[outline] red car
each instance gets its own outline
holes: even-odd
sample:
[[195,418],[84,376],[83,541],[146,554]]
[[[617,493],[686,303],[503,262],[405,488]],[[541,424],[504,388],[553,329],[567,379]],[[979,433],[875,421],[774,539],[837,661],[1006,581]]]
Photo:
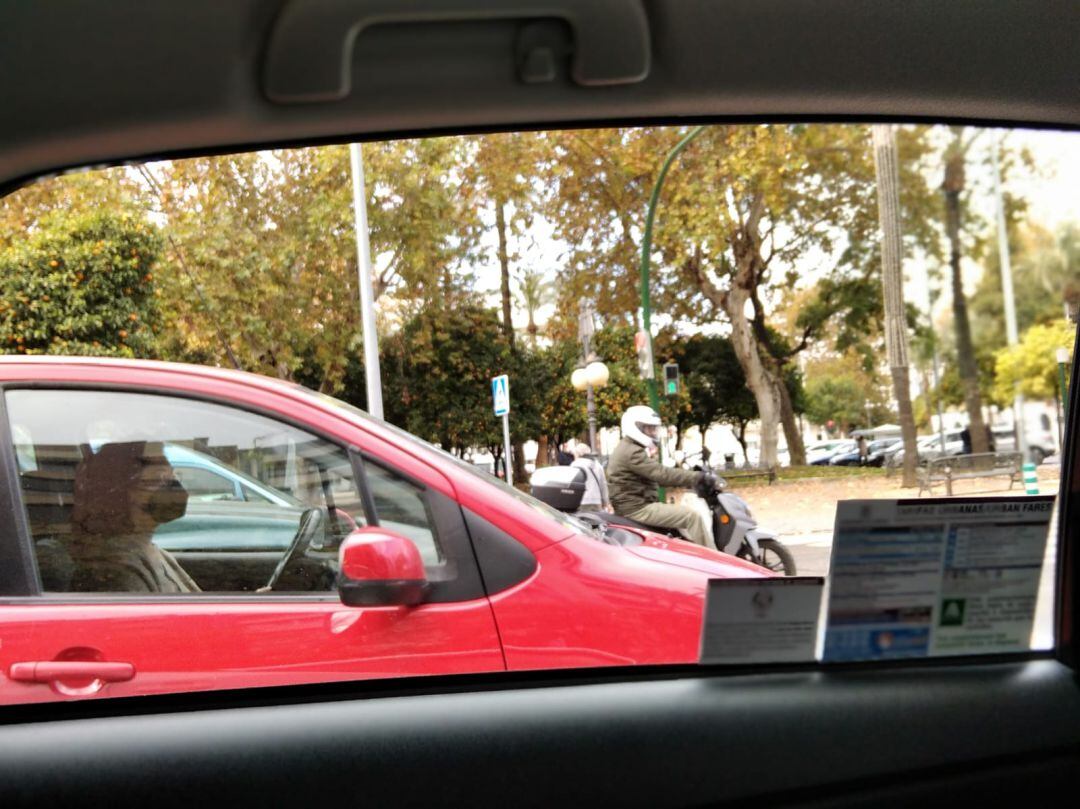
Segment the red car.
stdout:
[[[706,581],[711,577],[754,577],[768,574],[738,559],[665,537],[628,531],[608,538],[442,451],[334,399],[285,382],[238,372],[157,362],[45,357],[0,357],[3,413],[0,418],[5,530],[0,541],[0,702],[11,703],[427,674],[689,662],[697,660]],[[178,472],[167,459],[180,452],[210,461]],[[225,469],[252,486],[213,486]],[[184,521],[183,544],[169,545],[176,522]],[[255,530],[239,544],[238,529],[249,520]]]

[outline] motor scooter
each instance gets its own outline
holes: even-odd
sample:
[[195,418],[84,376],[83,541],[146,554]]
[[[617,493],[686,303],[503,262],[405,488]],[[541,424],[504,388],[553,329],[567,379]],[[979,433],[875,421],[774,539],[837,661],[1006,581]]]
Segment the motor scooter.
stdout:
[[[760,528],[746,501],[731,491],[726,490],[726,481],[714,475],[717,485],[713,486],[708,485],[708,478],[696,489],[696,494],[704,500],[713,516],[712,527],[714,541],[718,549],[787,576],[796,576],[796,563],[790,551],[775,534]],[[706,460],[702,460],[701,471],[713,474]]]
[[[712,516],[712,531],[716,548],[785,576],[796,576],[796,563],[789,549],[783,545],[775,534],[760,529],[745,500],[726,489],[726,481],[713,475],[705,459],[698,469],[709,473],[694,492],[706,503]],[[585,472],[575,467],[558,466],[538,468],[530,480],[532,496],[561,511],[571,514],[592,527],[604,531],[610,528],[636,528],[688,541],[677,529],[644,524],[626,517],[601,511],[579,510],[585,487]]]

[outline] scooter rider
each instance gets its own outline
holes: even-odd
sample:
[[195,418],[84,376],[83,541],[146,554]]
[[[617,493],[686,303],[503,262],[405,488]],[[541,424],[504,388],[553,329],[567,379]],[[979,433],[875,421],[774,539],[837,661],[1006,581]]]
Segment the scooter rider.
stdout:
[[663,465],[648,453],[657,446],[661,428],[661,418],[649,406],[631,406],[624,414],[621,421],[622,437],[611,456],[607,468],[609,495],[615,513],[647,525],[680,529],[695,543],[704,546],[709,546],[709,531],[702,516],[691,508],[658,502],[658,486],[691,488],[703,483],[715,485],[716,479],[709,473],[670,468]]

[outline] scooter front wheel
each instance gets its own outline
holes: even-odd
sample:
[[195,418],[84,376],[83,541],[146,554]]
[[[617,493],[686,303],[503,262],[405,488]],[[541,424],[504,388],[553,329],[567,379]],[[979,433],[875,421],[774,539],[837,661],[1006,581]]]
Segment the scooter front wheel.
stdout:
[[740,558],[748,560],[777,573],[787,576],[796,576],[796,563],[790,551],[781,543],[777,540],[769,538],[758,539],[759,553],[759,558],[753,559],[752,550],[748,543],[744,542],[736,554]]

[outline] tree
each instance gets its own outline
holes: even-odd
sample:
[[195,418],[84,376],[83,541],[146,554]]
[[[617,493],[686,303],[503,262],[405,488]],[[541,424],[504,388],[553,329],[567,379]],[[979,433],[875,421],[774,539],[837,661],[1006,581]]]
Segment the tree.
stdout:
[[538,444],[536,466],[542,466],[546,463],[552,439],[557,445],[584,432],[587,426],[584,396],[572,387],[570,379],[579,357],[579,347],[575,341],[566,340],[557,342],[546,348],[519,350],[515,367],[515,377],[511,380],[516,410],[511,425],[521,441],[536,437]]
[[964,391],[964,397],[972,440],[972,453],[985,453],[988,449],[987,433],[982,414],[982,402],[979,389],[978,370],[962,279],[961,266],[962,195],[965,190],[967,153],[978,133],[965,135],[964,127],[951,127],[951,140],[944,153],[944,178],[941,186],[945,203],[945,229],[949,244],[949,262],[951,278],[953,320],[956,342],[957,364]]
[[757,415],[756,403],[753,395],[747,387],[742,369],[730,340],[718,335],[696,335],[686,340],[680,364],[685,389],[690,401],[693,422],[704,438],[706,432],[715,423],[730,424],[746,458],[748,451],[745,432],[748,425]]
[[916,432],[910,394],[908,359],[908,335],[904,304],[899,199],[897,158],[895,135],[891,125],[873,125],[872,131],[877,179],[879,216],[882,234],[882,285],[886,316],[885,323],[887,356],[893,383],[894,396],[898,406],[904,450],[903,485],[910,488],[916,485]]
[[[1054,233],[1030,221],[1010,229],[1011,263],[1018,330],[1022,333],[1033,325],[1049,323],[1061,316],[1063,300],[1068,289],[1080,284],[1080,223],[1063,223]],[[1006,338],[1002,314],[1003,310],[1000,263],[997,251],[991,251],[985,260],[983,273],[970,302],[973,338],[979,349],[994,350],[1005,346]]]
[[867,373],[858,354],[853,351],[846,354],[813,361],[807,365],[805,394],[807,415],[814,423],[824,425],[832,420],[844,434],[860,427],[870,427],[874,424],[892,420],[896,417],[889,405],[889,399],[883,392],[886,387],[875,373]]
[[[232,348],[244,368],[291,379],[301,372],[318,388],[331,393],[341,387],[347,356],[359,340],[358,283],[349,162],[346,146],[285,150],[176,161],[143,170],[142,175],[165,217],[170,249],[164,298],[175,313],[176,334],[171,354],[220,363],[224,342]],[[364,149],[375,295],[393,294],[396,301],[388,314],[399,315],[428,301],[465,294],[470,283],[459,272],[475,243],[478,224],[464,203],[454,169],[461,163],[462,144],[452,138],[376,143]]]
[[[476,207],[490,207],[494,215],[494,227],[497,243],[496,256],[500,270],[500,291],[503,330],[512,350],[516,350],[512,318],[511,263],[516,257],[511,251],[511,238],[520,236],[532,223],[539,194],[536,183],[537,145],[543,141],[533,133],[505,133],[480,136],[465,140],[468,159],[463,169],[465,186]],[[513,448],[514,476],[521,481],[525,477],[523,447],[518,441]]]
[[999,350],[995,356],[995,394],[1000,402],[1011,402],[1017,385],[1021,394],[1032,398],[1049,399],[1054,396],[1058,386],[1057,348],[1067,348],[1071,354],[1076,337],[1076,327],[1067,320],[1061,319],[1051,323],[1032,326],[1022,337],[1018,345]]
[[522,273],[519,284],[519,296],[528,318],[527,331],[529,335],[531,347],[535,349],[539,330],[535,321],[535,317],[539,309],[551,301],[555,295],[552,282],[544,277],[543,273],[536,270],[528,269]]
[[[873,167],[864,129],[847,126],[710,126],[682,155],[666,181],[657,217],[652,295],[656,309],[673,319],[708,322],[723,318],[730,326],[732,341],[762,422],[763,464],[775,464],[778,427],[783,421],[790,445],[800,444],[791,403],[785,395],[784,376],[793,355],[816,337],[815,327],[788,342],[789,354],[768,338],[770,302],[795,283],[797,266],[811,254],[827,262],[818,275],[840,277],[846,272],[869,274],[872,237],[876,234]],[[646,128],[559,134],[551,170],[552,195],[548,214],[561,238],[570,246],[562,300],[588,295],[596,299],[600,310],[630,323],[637,304],[638,238],[649,192],[663,159],[683,132],[677,129]]]
[[[609,368],[609,381],[604,387],[594,391],[597,420],[599,427],[619,427],[623,413],[630,407],[649,403],[645,381],[639,376],[634,345],[634,330],[628,325],[616,322],[607,324],[596,332],[592,340],[593,349]],[[582,410],[585,406],[584,395],[578,394]]]
[[39,218],[32,233],[21,242],[0,249],[0,337],[9,353],[46,354],[81,354],[152,358],[158,355],[157,333],[162,324],[155,276],[162,245],[159,231],[138,213],[94,210],[73,214],[58,210]]
[[144,188],[137,183],[126,169],[115,168],[98,171],[90,171],[47,178],[19,189],[9,195],[0,197],[0,249],[19,244],[42,225],[42,220],[59,211],[70,215],[99,211],[126,212],[134,217],[148,206]]
[[519,404],[529,399],[518,395],[513,355],[500,323],[494,312],[474,302],[462,302],[447,308],[433,304],[424,307],[405,323],[399,331],[384,340],[381,362],[386,370],[385,392],[386,420],[458,454],[472,447],[485,447],[501,458],[502,435],[501,421],[492,414],[490,378],[503,373],[511,373],[512,427],[520,420]]

